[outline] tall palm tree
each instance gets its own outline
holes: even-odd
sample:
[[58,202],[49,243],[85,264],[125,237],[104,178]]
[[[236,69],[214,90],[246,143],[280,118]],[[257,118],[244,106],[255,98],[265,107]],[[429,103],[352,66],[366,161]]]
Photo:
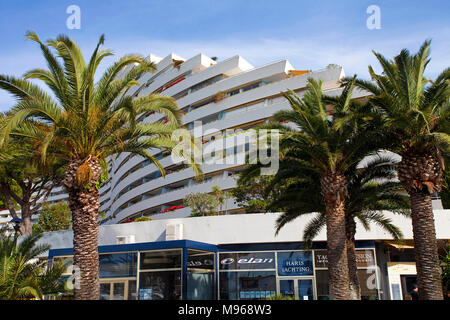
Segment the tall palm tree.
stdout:
[[[348,195],[348,172],[370,152],[376,149],[377,134],[365,119],[370,113],[366,105],[351,99],[354,85],[350,82],[338,97],[325,97],[322,91],[322,81],[317,81],[311,78],[308,81],[306,94],[300,99],[292,90],[284,94],[288,100],[292,109],[277,112],[273,117],[276,123],[267,125],[268,128],[279,128],[283,134],[280,140],[280,154],[286,159],[298,159],[295,169],[303,171],[312,171],[319,176],[321,200],[325,208],[325,216],[327,231],[327,245],[329,264],[329,279],[331,299],[349,299],[349,282],[348,263],[346,245],[345,214],[345,206]],[[288,121],[294,124],[298,128],[289,128],[278,123]],[[329,110],[332,104],[334,109]]]
[[440,192],[441,188],[442,171],[445,167],[444,155],[449,152],[450,140],[450,68],[445,70],[433,81],[425,78],[424,74],[429,61],[430,41],[425,41],[416,54],[412,55],[405,48],[393,60],[389,60],[379,53],[374,53],[382,68],[382,74],[377,74],[370,65],[369,70],[372,81],[357,80],[357,85],[373,94],[369,101],[372,106],[380,113],[384,121],[384,130],[388,139],[392,142],[390,150],[399,154],[403,158],[398,165],[398,177],[411,199],[411,214],[413,229],[415,254],[420,298],[428,300],[443,299],[431,196],[432,193]]
[[65,269],[64,265],[56,263],[47,268],[44,262],[39,260],[39,256],[49,250],[50,245],[37,245],[37,242],[43,235],[31,235],[24,237],[20,243],[18,243],[18,234],[10,235],[0,232],[0,300],[42,299],[46,295],[56,295],[64,292],[64,284],[60,281],[61,276]]
[[[390,234],[395,239],[399,239],[403,236],[401,230],[392,223],[381,211],[386,210],[405,215],[409,215],[409,197],[402,193],[403,189],[400,183],[393,180],[396,175],[394,161],[391,157],[377,156],[361,168],[348,171],[348,196],[345,215],[346,243],[350,283],[350,299],[357,300],[361,299],[359,280],[358,282],[355,248],[356,220],[358,220],[365,229],[369,231],[371,223],[378,225]],[[291,162],[284,164],[281,160],[280,169],[268,188],[272,188],[278,184],[283,183],[287,176],[295,181],[271,203],[271,209],[285,212],[277,219],[276,234],[287,224],[293,221],[300,216],[313,214],[315,215],[305,227],[303,235],[304,242],[309,246],[325,225],[326,217],[325,207],[320,196],[320,185],[316,183],[320,177],[315,173],[301,172],[291,169],[296,167]]]
[[[136,80],[145,73],[155,71],[155,65],[138,55],[126,55],[106,69],[98,81],[94,82],[97,69],[104,58],[112,55],[111,50],[101,50],[104,40],[103,34],[87,64],[79,47],[75,42],[63,35],[44,44],[33,31],[26,36],[38,44],[47,63],[48,69],[35,69],[27,72],[24,79],[7,76],[0,76],[0,87],[8,91],[17,97],[18,103],[10,112],[1,130],[1,142],[5,144],[9,135],[23,135],[33,140],[43,159],[50,155],[65,159],[67,166],[62,182],[68,192],[73,226],[74,265],[81,269],[80,289],[75,289],[75,299],[99,299],[98,251],[97,246],[99,204],[99,187],[106,178],[107,172],[107,158],[126,152],[149,159],[164,174],[164,169],[157,159],[150,153],[149,149],[172,150],[178,142],[171,140],[172,132],[181,127],[181,115],[174,99],[156,95],[137,97],[126,95],[129,88],[140,83]],[[155,112],[165,116],[166,120],[153,123],[140,123],[136,121],[136,116]],[[51,91],[53,96],[47,94],[37,86],[27,80],[36,79],[43,81]],[[194,172],[199,173],[199,167],[193,164]],[[186,160],[193,162],[193,158],[187,154]],[[183,150],[179,150],[177,156],[183,156]]]

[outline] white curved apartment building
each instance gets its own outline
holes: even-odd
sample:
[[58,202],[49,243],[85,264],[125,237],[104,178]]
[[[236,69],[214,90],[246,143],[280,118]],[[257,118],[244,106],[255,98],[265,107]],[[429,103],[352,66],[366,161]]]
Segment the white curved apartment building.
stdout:
[[[331,95],[340,93],[338,81],[344,76],[343,68],[335,65],[316,71],[298,71],[286,60],[281,60],[258,67],[254,67],[239,55],[226,60],[217,62],[207,56],[200,54],[186,60],[173,53],[164,58],[151,55],[147,57],[157,65],[157,71],[152,74],[146,74],[139,79],[141,85],[133,87],[127,94],[140,96],[154,93],[174,97],[183,113],[183,122],[194,135],[202,139],[205,152],[219,142],[217,136],[225,137],[220,143],[233,140],[237,136],[229,134],[231,130],[241,129],[245,130],[267,121],[276,111],[289,108],[288,102],[281,96],[281,92],[291,89],[301,96],[309,77],[323,80],[326,93]],[[191,214],[190,208],[181,208],[167,212],[163,211],[182,205],[184,197],[189,193],[210,192],[213,186],[217,185],[223,190],[229,190],[236,185],[234,177],[243,167],[242,163],[206,164],[202,166],[205,178],[202,182],[195,181],[193,170],[181,163],[174,163],[170,155],[161,153],[160,150],[150,150],[160,161],[166,170],[166,177],[162,178],[156,166],[139,156],[130,156],[127,152],[110,160],[109,179],[100,190],[101,210],[107,214],[102,223],[111,224],[123,222],[141,216],[149,216],[153,219],[182,218]],[[68,198],[63,188],[55,188],[47,201],[54,202]],[[227,155],[242,154],[249,150],[244,145],[226,149]],[[222,209],[228,213],[236,213],[240,210],[231,198]],[[146,122],[158,121],[162,116],[158,114],[141,116],[139,120]],[[202,121],[202,132],[194,128],[194,121]],[[358,91],[354,93],[355,98],[364,97],[364,93]],[[215,134],[216,140],[210,141]]]

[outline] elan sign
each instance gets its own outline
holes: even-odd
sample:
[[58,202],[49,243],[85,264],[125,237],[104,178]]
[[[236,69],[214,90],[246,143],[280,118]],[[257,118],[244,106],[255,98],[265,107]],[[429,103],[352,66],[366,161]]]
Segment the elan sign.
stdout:
[[312,251],[293,251],[291,252],[277,252],[278,276],[306,276],[313,275]]
[[275,268],[275,258],[273,252],[251,252],[249,253],[224,253],[220,254],[219,264],[220,270],[233,270],[238,269],[242,270],[257,269],[271,269]]

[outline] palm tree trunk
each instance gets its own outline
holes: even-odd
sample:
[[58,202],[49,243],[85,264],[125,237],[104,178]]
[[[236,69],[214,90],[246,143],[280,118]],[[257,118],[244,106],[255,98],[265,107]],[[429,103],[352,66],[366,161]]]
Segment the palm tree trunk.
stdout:
[[413,228],[415,257],[416,263],[419,292],[419,298],[422,300],[443,300],[443,295],[441,277],[441,269],[439,263],[439,258],[438,254],[435,230],[434,217],[432,209],[432,202],[431,197],[428,192],[422,192],[418,191],[410,193],[411,203],[411,216]]
[[411,215],[413,230],[414,246],[419,292],[419,296],[421,300],[443,300],[443,295],[441,277],[441,269],[439,263],[435,230],[434,217],[432,207],[431,193],[441,190],[442,167],[439,161],[429,154],[418,153],[413,150],[409,150],[401,154],[402,159],[398,166],[398,177],[403,186],[410,196],[411,204]]
[[352,216],[348,215],[346,217],[346,243],[348,263],[349,273],[350,295],[350,300],[361,300],[361,293],[359,281],[357,274],[357,265],[355,249],[355,244],[356,224]]
[[[99,197],[99,193],[96,187],[96,183],[99,179],[102,171],[99,163],[96,158],[90,158],[85,161],[75,160],[70,163],[63,182],[67,189],[69,194],[69,205],[72,215],[73,234],[74,266],[80,269],[79,288],[74,288],[74,295],[76,300],[99,300],[99,273],[98,250],[98,215],[100,207]],[[90,183],[84,186],[80,186],[77,182],[77,170],[83,163],[87,164],[91,170],[91,178]]]
[[321,184],[322,194],[326,210],[327,242],[328,263],[330,296],[331,300],[348,300],[350,296],[349,276],[348,261],[346,243],[345,214],[345,201],[347,194],[346,187],[347,183],[344,175],[340,175],[333,173],[328,173],[321,177]]

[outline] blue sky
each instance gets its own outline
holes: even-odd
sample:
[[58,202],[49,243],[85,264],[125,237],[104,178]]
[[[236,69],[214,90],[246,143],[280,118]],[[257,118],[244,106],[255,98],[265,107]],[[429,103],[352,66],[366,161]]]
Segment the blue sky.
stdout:
[[[448,17],[450,10],[450,1],[358,0],[351,1],[307,0],[221,0],[160,1],[152,0],[112,0],[108,1],[92,0],[42,0],[38,1],[20,0],[0,0],[0,74],[20,75],[32,68],[45,66],[38,47],[33,42],[23,40],[26,30],[35,30],[43,40],[55,37],[63,32],[78,42],[86,55],[90,54],[100,35],[104,33],[106,37],[105,47],[113,50],[117,56],[106,61],[105,66],[119,56],[129,53],[155,54],[163,57],[172,52],[188,58],[200,52],[223,59],[239,54],[255,66],[282,59],[288,59],[296,69],[320,69],[331,63],[342,64],[347,75],[357,74],[364,78],[368,78],[367,67],[370,63],[377,70],[377,64],[371,50],[379,51],[388,57],[392,57],[406,47],[414,53],[425,39],[432,39],[431,61],[426,75],[433,77],[450,65],[450,23]],[[69,5],[78,5],[81,10],[81,30],[70,30],[65,26],[69,15],[65,12]],[[370,15],[366,11],[370,5],[377,5],[381,11],[381,29],[369,30],[365,24]],[[14,99],[0,91],[0,111],[5,111],[13,105]]]

